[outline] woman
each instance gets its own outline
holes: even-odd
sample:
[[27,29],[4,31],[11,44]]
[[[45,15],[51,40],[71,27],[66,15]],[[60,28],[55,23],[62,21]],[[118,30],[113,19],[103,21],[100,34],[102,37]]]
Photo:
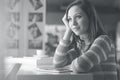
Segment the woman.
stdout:
[[114,47],[112,41],[103,29],[99,19],[93,6],[86,0],[76,0],[69,5],[63,18],[64,19],[62,19],[66,27],[66,30],[62,40],[60,42],[56,50],[54,57],[53,62],[56,68],[60,68],[65,66],[70,65],[72,71],[76,73],[85,72],[92,72],[94,75],[94,80],[116,80],[116,73],[115,58]]

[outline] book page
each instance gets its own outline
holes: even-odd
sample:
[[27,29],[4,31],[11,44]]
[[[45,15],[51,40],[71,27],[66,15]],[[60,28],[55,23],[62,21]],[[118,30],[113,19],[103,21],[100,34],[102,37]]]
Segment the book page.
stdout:
[[69,67],[58,68],[54,68],[54,66],[53,65],[49,66],[51,65],[47,66],[42,66],[37,68],[36,70],[42,72],[48,72],[59,73],[72,72],[72,69],[71,71]]

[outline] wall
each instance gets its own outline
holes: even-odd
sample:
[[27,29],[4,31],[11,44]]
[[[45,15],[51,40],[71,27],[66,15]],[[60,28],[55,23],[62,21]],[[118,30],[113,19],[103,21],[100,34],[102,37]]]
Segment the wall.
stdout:
[[6,53],[5,42],[4,29],[5,31],[5,9],[4,4],[5,6],[4,1],[5,0],[0,0],[0,80],[3,80],[4,78],[4,71],[5,73],[4,65],[5,67],[4,62],[4,58]]
[[51,25],[63,25],[62,20],[63,15],[64,17],[64,12],[46,12],[46,24]]

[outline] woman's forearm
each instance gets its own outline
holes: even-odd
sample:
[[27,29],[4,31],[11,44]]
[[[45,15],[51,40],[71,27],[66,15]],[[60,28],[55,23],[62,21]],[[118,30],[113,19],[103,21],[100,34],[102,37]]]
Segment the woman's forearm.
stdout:
[[65,32],[64,37],[63,35],[63,40],[71,41],[70,40],[70,39],[72,35],[72,33],[71,29],[67,29]]
[[63,67],[68,64],[69,64],[69,62],[67,54],[70,49],[69,48],[70,43],[71,43],[70,39],[72,34],[72,31],[67,29],[65,32],[65,33],[62,40],[60,40],[59,44],[56,49],[53,62],[54,62],[55,66],[58,67]]

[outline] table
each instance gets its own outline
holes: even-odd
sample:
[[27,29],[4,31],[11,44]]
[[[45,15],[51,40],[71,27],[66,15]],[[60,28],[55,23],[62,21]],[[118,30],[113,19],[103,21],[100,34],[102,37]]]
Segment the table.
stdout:
[[17,74],[17,80],[93,80],[93,75],[90,73],[86,73],[76,74],[72,72],[60,73],[54,73],[42,72],[38,71],[35,63],[37,62],[35,60],[31,60],[31,63],[27,64],[22,64]]
[[10,57],[6,57],[5,60],[5,80],[15,80],[16,78],[16,74],[18,71],[21,65],[21,63],[16,62],[18,61],[17,58]]

